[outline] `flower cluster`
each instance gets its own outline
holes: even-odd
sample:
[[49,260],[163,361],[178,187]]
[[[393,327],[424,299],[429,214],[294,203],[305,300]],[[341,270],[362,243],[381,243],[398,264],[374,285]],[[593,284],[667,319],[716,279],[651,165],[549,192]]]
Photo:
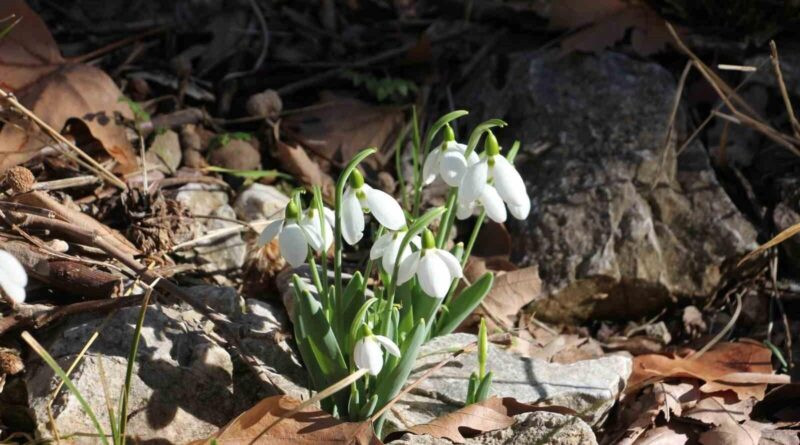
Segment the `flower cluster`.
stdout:
[[[323,207],[320,189],[316,188],[310,204],[304,210],[299,191],[292,195],[282,218],[270,223],[261,234],[258,242],[264,245],[277,237],[282,255],[293,268],[308,263],[312,288],[297,276],[293,277],[295,338],[315,388],[321,390],[339,382],[349,374],[360,372],[367,377],[351,384],[349,394],[337,394],[323,401],[323,408],[356,421],[368,418],[396,395],[407,378],[420,347],[428,338],[452,332],[490,291],[493,278],[490,272],[466,286],[456,286],[484,215],[497,222],[505,222],[508,212],[522,220],[530,212],[530,203],[523,180],[512,164],[515,148],[510,151],[508,158],[501,156],[499,144],[489,128],[506,124],[498,120],[486,121],[473,131],[468,144],[459,144],[448,122],[467,113],[458,110],[445,116],[428,129],[422,146],[417,138],[414,145],[415,171],[412,184],[415,195],[413,209],[406,209],[392,196],[367,184],[357,168],[360,162],[376,150],[368,149],[358,154],[345,168],[337,184],[333,210]],[[344,245],[356,246],[366,238],[372,240],[366,267],[345,280],[342,271]],[[450,187],[446,206],[419,212],[420,188],[440,178]],[[476,211],[481,214],[466,247],[460,243],[451,250],[445,245],[456,217],[464,219]],[[421,166],[415,161],[428,152],[429,145],[439,130],[443,130],[442,142],[428,153]],[[333,283],[329,282],[328,264],[331,244],[333,248]],[[484,134],[486,138],[484,151],[479,154],[473,149]],[[476,397],[488,390],[488,379],[481,373],[486,389],[475,390]],[[436,234],[429,226],[439,220]]]

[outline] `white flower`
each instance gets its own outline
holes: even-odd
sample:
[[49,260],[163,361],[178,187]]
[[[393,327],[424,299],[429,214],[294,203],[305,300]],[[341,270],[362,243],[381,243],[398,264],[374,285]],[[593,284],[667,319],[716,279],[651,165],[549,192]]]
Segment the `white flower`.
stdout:
[[380,224],[391,230],[398,230],[405,225],[405,216],[399,203],[391,196],[383,191],[377,190],[364,183],[363,176],[355,169],[350,176],[350,186],[345,190],[341,204],[342,220],[342,236],[348,244],[353,245],[362,238],[365,225],[364,212],[371,212]]
[[444,141],[440,147],[431,151],[424,162],[422,176],[424,185],[430,184],[435,180],[437,176],[441,176],[444,182],[451,187],[458,187],[468,167],[479,162],[479,157],[474,151],[470,154],[469,159],[464,158],[467,146],[453,141]]
[[0,250],[0,286],[8,298],[15,304],[24,302],[26,297],[25,287],[27,284],[27,275],[24,268],[14,256],[4,250]]
[[[377,239],[370,250],[370,259],[375,260],[382,257],[381,263],[384,270],[390,274],[393,272],[396,262],[397,256],[400,251],[401,244],[406,232],[405,229],[397,232],[389,232],[384,234]],[[413,236],[400,257],[400,263],[412,253],[411,244],[419,248],[421,240],[419,236]]]
[[[488,184],[483,189],[480,196],[473,202],[466,204],[459,201],[456,214],[459,219],[465,219],[471,216],[476,205],[479,205],[486,210],[486,215],[492,220],[498,223],[503,223],[507,218],[506,208],[502,199],[493,185]],[[517,213],[512,209],[512,213],[517,218]],[[527,215],[527,210],[526,215],[518,218],[523,220]]]
[[[468,167],[459,189],[458,202],[464,209],[470,207],[479,199],[489,215],[491,207],[495,207],[494,196],[488,196],[493,193],[484,191],[489,187],[493,187],[499,196],[508,206],[512,214],[519,219],[525,219],[530,211],[530,202],[523,179],[511,163],[504,157],[499,154],[499,147],[493,134],[488,131],[486,149],[479,162]],[[492,209],[495,217],[501,217],[499,209]]]
[[427,295],[440,299],[446,296],[454,279],[462,277],[462,270],[459,261],[448,251],[436,248],[432,233],[427,229],[423,236],[423,245],[422,249],[407,256],[400,264],[397,280],[398,285],[402,284],[409,280],[416,274],[422,289]]
[[392,340],[387,337],[379,335],[368,335],[357,341],[354,347],[354,361],[358,369],[368,369],[370,374],[374,376],[379,374],[383,366],[383,354],[381,346],[390,354],[400,358],[400,350]]
[[308,208],[300,219],[299,224],[304,231],[308,239],[309,244],[317,253],[327,252],[333,241],[334,236],[332,227],[335,223],[334,221],[335,217],[333,211],[327,207],[323,207],[323,212],[324,216],[321,222],[316,208],[312,206]]
[[[274,221],[265,228],[260,235],[257,244],[261,246],[271,242],[277,235],[281,254],[292,267],[297,267],[305,263],[308,255],[308,246],[318,252],[327,251],[333,238],[328,215],[330,211],[326,211],[325,224],[321,230],[317,213],[313,208],[301,216],[296,204],[291,200],[284,211],[286,217]],[[326,244],[323,250],[322,235],[324,229]]]

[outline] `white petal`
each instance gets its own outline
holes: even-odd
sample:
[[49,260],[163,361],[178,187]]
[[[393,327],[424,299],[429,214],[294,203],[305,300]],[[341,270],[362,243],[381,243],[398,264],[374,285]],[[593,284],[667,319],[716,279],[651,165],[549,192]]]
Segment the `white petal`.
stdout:
[[480,162],[480,158],[477,153],[473,150],[473,151],[470,155],[467,160],[468,165],[471,166]]
[[[397,236],[397,238],[393,239],[385,251],[382,261],[382,266],[387,272],[392,273],[396,264],[397,256],[400,251],[400,247],[402,243],[403,238],[402,234]],[[400,265],[412,252],[408,244],[400,256],[399,261]]]
[[516,219],[523,220],[527,218],[529,214],[531,205],[530,199],[526,199],[525,203],[520,206],[509,205],[509,210]]
[[420,247],[421,249],[421,237],[418,235],[416,235],[411,238],[410,243],[412,245],[419,249]]
[[308,251],[308,242],[302,230],[297,224],[292,222],[286,225],[281,232],[279,239],[281,254],[292,267],[297,267],[305,263]]
[[413,253],[400,263],[397,280],[397,284],[400,285],[404,283],[413,277],[417,270],[420,257],[420,252],[418,251]]
[[317,251],[321,251],[322,239],[322,235],[320,230],[318,217],[317,217],[309,212],[299,221],[298,225],[302,229],[305,236],[313,250]]
[[366,368],[369,369],[369,373],[374,376],[379,374],[383,365],[383,354],[381,350],[380,345],[373,337],[368,337],[364,339],[364,356],[366,359]]
[[507,204],[515,206],[522,206],[528,199],[524,182],[515,168],[503,156],[494,156],[495,164],[493,168],[493,175],[495,187],[502,198]]
[[471,203],[469,205],[465,205],[459,202],[457,205],[456,215],[459,220],[463,220],[468,218],[473,215],[474,205],[475,204]]
[[373,188],[365,184],[362,189],[365,195],[368,208],[381,225],[391,230],[399,230],[406,224],[405,217],[401,206],[392,196],[382,191]]
[[485,210],[488,217],[492,220],[498,223],[502,223],[506,221],[507,215],[505,204],[495,188],[495,187],[488,185],[484,189],[479,199]]
[[367,355],[368,351],[366,347],[366,338],[362,338],[355,343],[353,357],[354,361],[358,369],[369,369],[369,359]]
[[27,285],[28,279],[25,269],[15,256],[4,250],[0,250],[0,271],[2,271],[2,281],[23,287]]
[[26,297],[26,292],[24,287],[11,283],[5,282],[0,284],[0,286],[8,297],[12,301],[17,304],[24,302]]
[[390,233],[385,233],[378,238],[373,245],[370,250],[370,259],[375,260],[382,257],[386,249],[393,240],[394,234]]
[[458,199],[460,204],[468,205],[478,198],[486,185],[488,174],[488,165],[486,160],[483,160],[469,167],[464,175],[462,182],[459,188],[459,192]]
[[329,208],[323,206],[323,210],[325,218],[327,222],[331,227],[335,226],[335,214],[333,210]]
[[284,221],[283,219],[279,219],[272,222],[266,226],[259,236],[257,243],[258,246],[262,246],[267,244],[272,241],[275,237],[280,232],[283,225]]
[[451,253],[446,250],[440,249],[436,249],[435,253],[445,264],[452,278],[459,278],[463,276],[461,266],[457,258]]
[[381,344],[388,353],[396,357],[400,357],[400,351],[398,347],[390,338],[379,335],[374,336],[374,340]]
[[437,255],[432,252],[428,252],[425,256],[420,259],[417,274],[421,288],[429,296],[440,299],[445,297],[449,289],[452,279],[447,264]]
[[427,185],[431,183],[435,180],[437,173],[439,169],[439,163],[441,151],[438,147],[429,153],[424,162],[423,167],[422,174],[422,178],[423,184]]
[[467,168],[467,162],[462,153],[455,150],[449,150],[443,154],[440,161],[440,173],[445,183],[452,187],[459,186],[462,179]]
[[342,233],[343,237],[348,244],[353,245],[357,243],[362,238],[364,229],[364,217],[361,205],[354,191],[348,188],[344,193],[343,198],[341,211],[342,225]]
[[466,152],[467,146],[467,145],[459,143],[455,141],[449,141],[447,144],[447,150],[445,151],[457,151],[463,154]]

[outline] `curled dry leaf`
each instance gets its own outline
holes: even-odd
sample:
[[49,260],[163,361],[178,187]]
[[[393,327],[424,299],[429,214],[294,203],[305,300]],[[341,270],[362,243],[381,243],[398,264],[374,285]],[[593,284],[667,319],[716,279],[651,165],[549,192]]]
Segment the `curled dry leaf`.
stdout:
[[675,429],[672,425],[665,425],[649,430],[632,444],[637,445],[681,445],[686,444],[689,440],[688,435]]
[[640,355],[634,358],[633,371],[629,381],[629,389],[634,390],[647,383],[671,377],[683,377],[696,378],[707,382],[700,389],[703,393],[731,390],[742,400],[751,397],[762,400],[768,383],[788,383],[790,377],[772,373],[771,352],[767,347],[753,341],[741,341],[733,343],[720,343],[698,358],[687,358],[657,354]]
[[290,145],[279,140],[276,140],[276,155],[284,169],[294,176],[301,182],[310,185],[317,185],[321,187],[324,195],[328,197],[332,197],[335,185],[333,180],[327,173],[323,172],[318,163],[311,159],[302,147]]
[[414,426],[404,431],[392,432],[386,439],[390,442],[406,433],[410,433],[448,439],[456,443],[465,443],[467,436],[472,437],[487,432],[507,428],[515,423],[514,415],[537,411],[547,411],[569,415],[576,415],[574,411],[568,408],[553,406],[537,406],[519,402],[512,398],[492,397],[484,401],[466,406],[454,412],[446,414],[428,423]]
[[[0,85],[3,89],[16,95],[20,102],[38,117],[57,131],[69,123],[75,133],[88,133],[102,145],[119,163],[121,172],[129,172],[136,168],[135,152],[126,136],[125,128],[116,124],[115,112],[132,119],[132,112],[126,104],[119,101],[122,94],[111,78],[97,68],[87,65],[70,63],[63,58],[55,41],[41,18],[27,6],[23,0],[6,0],[0,3],[0,17],[16,16],[22,19],[0,42]],[[7,123],[0,132],[0,171],[24,162],[34,156],[37,151],[49,142],[32,122],[9,114]]]
[[734,422],[726,422],[720,426],[701,434],[698,439],[700,444],[705,445],[728,445],[732,444],[743,445],[755,445],[759,444],[762,434],[760,430],[747,423],[743,424],[739,424]]
[[369,422],[354,423],[341,421],[314,407],[307,407],[274,425],[275,421],[291,412],[303,402],[287,396],[273,396],[262,400],[253,407],[238,416],[212,436],[205,439],[195,441],[190,445],[205,445],[212,439],[216,439],[217,443],[228,445],[260,444],[265,445],[294,445],[298,444],[319,445],[382,445],[381,441],[376,437]]
[[353,98],[339,97],[329,93],[321,93],[321,101],[306,110],[288,115],[282,123],[282,128],[289,135],[315,154],[332,162],[339,167],[344,166],[360,151],[368,147],[375,147],[379,149],[376,155],[364,161],[375,169],[386,162],[392,154],[389,149],[395,141],[405,120],[402,108],[386,106],[374,106]]

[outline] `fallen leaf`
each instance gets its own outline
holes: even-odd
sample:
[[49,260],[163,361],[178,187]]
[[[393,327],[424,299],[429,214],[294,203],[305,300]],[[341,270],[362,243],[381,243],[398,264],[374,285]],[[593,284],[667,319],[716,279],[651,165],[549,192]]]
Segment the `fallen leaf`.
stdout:
[[[16,16],[22,19],[0,42],[0,85],[5,90],[14,94],[22,104],[55,130],[60,131],[68,124],[78,133],[87,132],[103,146],[119,163],[121,172],[126,173],[137,168],[135,153],[126,136],[125,128],[116,124],[115,112],[130,119],[133,114],[126,104],[119,101],[122,94],[111,78],[97,68],[87,65],[70,63],[63,58],[55,41],[41,18],[27,6],[23,0],[7,0],[0,3],[0,17]],[[9,114],[8,122],[0,132],[0,171],[24,162],[33,157],[38,150],[47,144],[47,140],[32,122]]]
[[341,167],[348,163],[357,153],[366,148],[375,147],[379,149],[377,154],[366,159],[365,163],[376,169],[386,163],[392,154],[390,148],[395,141],[405,120],[402,108],[390,106],[374,106],[353,98],[341,97],[322,92],[321,101],[305,110],[287,116],[282,123],[282,130],[313,153]]
[[260,444],[279,445],[311,444],[316,445],[382,445],[381,441],[376,437],[369,422],[343,422],[314,407],[307,407],[294,414],[271,427],[276,420],[290,413],[303,402],[287,396],[273,396],[264,399],[248,410],[238,416],[211,437],[192,442],[191,445],[207,445],[211,439],[216,439],[217,443],[228,445]]
[[504,224],[497,223],[491,220],[487,220],[481,229],[479,233],[472,251],[472,255],[487,258],[494,258],[498,257],[508,259],[512,249],[512,240],[510,234]]
[[633,443],[635,445],[682,445],[687,443],[689,439],[688,435],[677,431],[669,425],[665,425],[648,430]]
[[473,437],[486,432],[507,428],[515,423],[514,415],[537,411],[547,411],[570,415],[575,415],[575,412],[567,408],[554,406],[536,406],[519,402],[512,398],[491,397],[482,402],[469,405],[454,412],[446,414],[428,423],[414,426],[406,430],[391,433],[385,438],[390,442],[406,433],[410,433],[448,439],[455,443],[464,443],[468,437]]
[[733,343],[719,343],[697,359],[657,354],[640,355],[634,358],[633,371],[628,383],[630,388],[638,388],[647,382],[672,377],[682,377],[697,378],[707,383],[699,389],[706,393],[728,390],[735,392],[740,399],[752,397],[758,400],[763,399],[767,383],[788,383],[788,376],[772,374],[771,351],[759,343],[748,341],[742,341]]
[[733,422],[728,422],[711,430],[700,434],[699,439],[699,443],[705,445],[729,445],[733,444],[740,445],[757,445],[762,437],[761,431],[748,424],[740,424]]
[[664,20],[649,6],[644,1],[600,0],[589,2],[578,0],[563,0],[549,4],[549,12],[543,12],[549,17],[552,28],[580,29],[562,41],[561,46],[565,52],[582,51],[597,52],[611,46],[625,38],[627,31],[631,29],[631,45],[638,54],[645,56],[653,54],[664,49],[671,39]]
[[[592,338],[572,333],[555,331],[537,325],[530,319],[526,319],[524,323],[520,321],[520,328],[516,334],[515,340],[511,345],[510,350],[527,357],[536,358],[550,362],[567,364],[600,357],[606,354],[599,342]],[[526,313],[523,317],[529,317]]]
[[[476,280],[487,271],[495,271],[495,278],[492,288],[481,304],[465,324],[470,324],[483,315],[487,316],[487,325],[490,330],[498,328],[505,330],[513,328],[522,308],[541,295],[541,280],[538,273],[538,267],[534,266],[518,269],[508,261],[495,259],[484,260],[477,257],[471,257],[466,266],[464,272],[465,278],[471,282]],[[497,327],[497,322],[503,325]]]
[[750,414],[756,401],[752,398],[748,398],[739,400],[729,392],[725,392],[718,395],[712,395],[701,399],[692,407],[684,411],[681,417],[691,418],[710,425],[719,426],[727,422],[742,422],[750,418]]
[[276,146],[276,156],[285,170],[295,177],[301,182],[310,185],[317,185],[321,187],[325,196],[332,197],[335,185],[333,180],[327,173],[323,172],[318,163],[311,159],[302,147],[290,145],[278,140]]

